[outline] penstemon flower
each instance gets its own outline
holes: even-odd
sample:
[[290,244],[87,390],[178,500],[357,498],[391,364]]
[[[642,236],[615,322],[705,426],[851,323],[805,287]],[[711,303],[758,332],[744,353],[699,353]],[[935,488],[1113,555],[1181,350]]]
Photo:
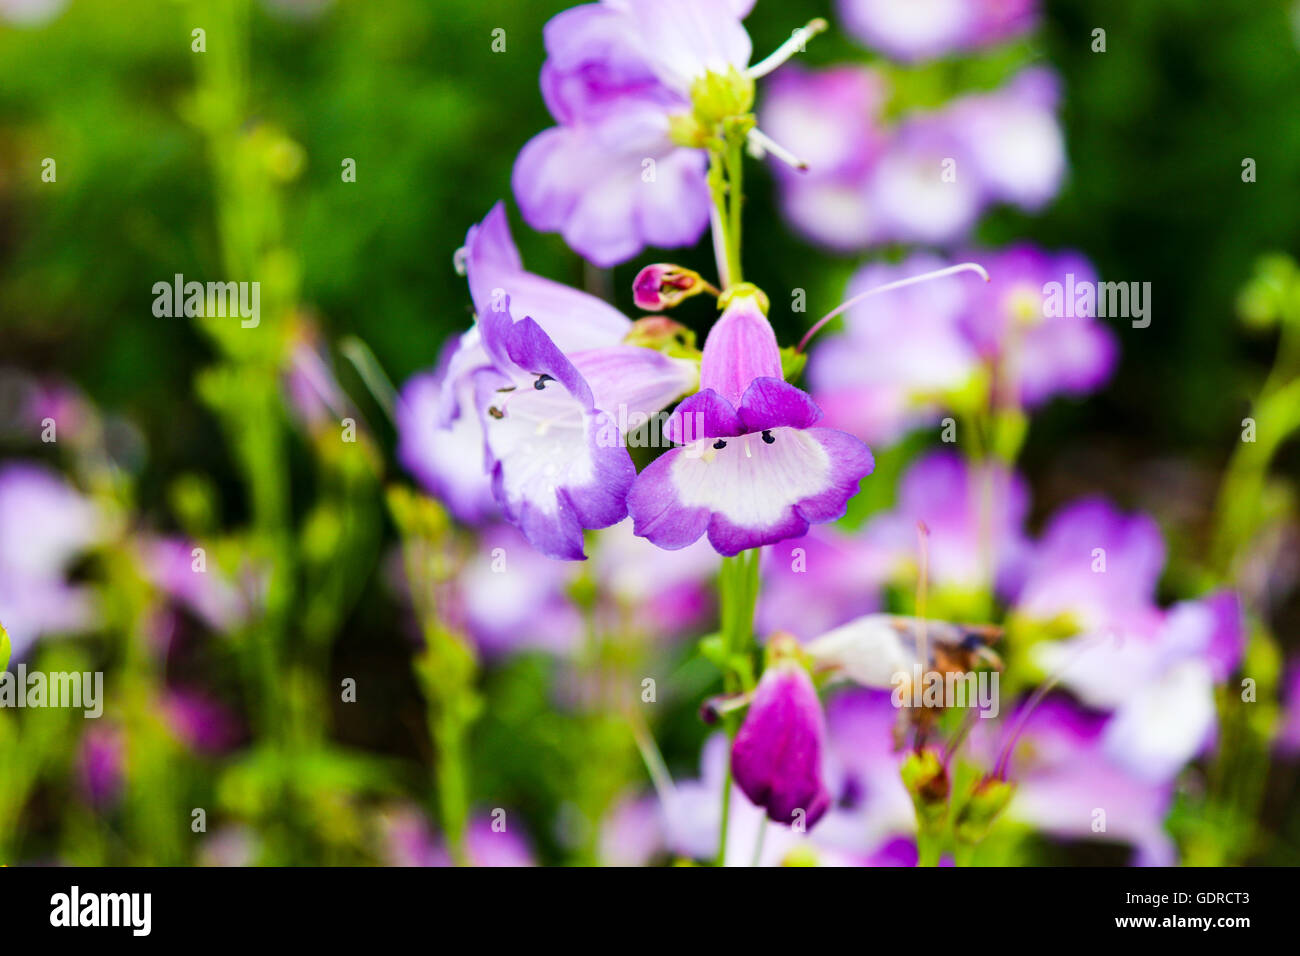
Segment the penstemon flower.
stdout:
[[830,807],[830,796],[822,777],[822,763],[826,732],[825,721],[815,686],[799,660],[797,646],[789,636],[777,635],[768,644],[769,663],[758,685],[744,722],[735,737],[731,753],[731,769],[737,784],[755,805],[765,808],[769,819],[783,824],[811,828]]
[[779,346],[766,316],[767,298],[753,286],[741,285],[729,293],[722,316],[712,328],[704,346],[700,371],[700,391],[681,403],[665,425],[666,436],[687,446],[670,449],[638,475],[627,500],[636,533],[671,551],[687,546],[705,534],[718,553],[729,555],[806,533],[810,525],[841,518],[861,479],[872,472],[874,463],[868,447],[849,433],[814,426],[822,413],[806,393],[784,381]]
[[512,319],[508,298],[504,310],[480,316],[478,326],[490,364],[474,373],[475,395],[493,491],[507,519],[516,524],[538,550],[553,557],[583,559],[583,530],[615,525],[627,515],[627,494],[636,475],[616,414],[627,422],[657,413],[694,385],[694,364],[644,347],[619,345],[565,355],[533,318]]
[[[633,257],[647,245],[671,247],[695,244],[709,224],[711,199],[707,175],[707,125],[715,119],[746,114],[752,104],[754,80],[775,68],[826,24],[817,20],[761,64],[749,66],[752,44],[741,22],[753,6],[753,0],[604,0],[563,11],[548,23],[544,34],[547,56],[540,79],[544,100],[557,125],[538,134],[523,147],[515,163],[512,186],[526,221],[537,230],[560,232],[572,248],[597,265],[610,266]],[[793,159],[759,132],[751,131],[751,142],[786,159]]]

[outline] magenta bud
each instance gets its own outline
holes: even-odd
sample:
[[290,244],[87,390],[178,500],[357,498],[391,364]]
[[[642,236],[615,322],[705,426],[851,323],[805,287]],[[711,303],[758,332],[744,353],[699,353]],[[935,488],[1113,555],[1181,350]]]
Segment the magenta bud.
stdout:
[[659,263],[646,266],[640,271],[633,282],[634,301],[637,307],[645,311],[660,311],[674,306],[686,298],[706,290],[708,286],[697,272],[676,265]]
[[810,676],[796,660],[781,659],[768,667],[759,683],[747,716],[735,739],[731,755],[731,769],[738,786],[754,804],[765,809],[770,820],[799,829],[811,828],[829,808],[830,797],[822,778],[822,753],[825,729],[821,705]]

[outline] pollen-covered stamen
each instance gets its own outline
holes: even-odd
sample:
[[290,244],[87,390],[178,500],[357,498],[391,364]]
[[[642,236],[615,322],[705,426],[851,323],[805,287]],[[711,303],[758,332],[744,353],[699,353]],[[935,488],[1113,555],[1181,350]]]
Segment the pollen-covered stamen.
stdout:
[[807,42],[828,28],[828,21],[819,17],[812,20],[804,26],[793,31],[791,37],[766,58],[751,66],[745,71],[747,76],[753,79],[761,78],[775,70],[797,53],[804,52]]
[[809,168],[808,164],[793,153],[770,138],[758,128],[753,128],[747,135],[747,143],[751,154],[757,159],[762,159],[769,153],[782,162],[801,172],[807,172]]
[[988,272],[979,264],[972,262],[966,262],[882,285],[866,291],[850,298],[817,321],[803,337],[796,348],[796,352],[802,352],[810,340],[831,320],[866,298],[908,286],[968,271],[976,272],[987,282],[991,281]]

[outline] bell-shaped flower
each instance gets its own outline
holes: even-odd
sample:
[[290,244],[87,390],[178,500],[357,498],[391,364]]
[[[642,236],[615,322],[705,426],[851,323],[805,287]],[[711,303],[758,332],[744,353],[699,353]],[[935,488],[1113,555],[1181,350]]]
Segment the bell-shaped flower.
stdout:
[[712,546],[724,556],[804,534],[811,525],[841,518],[861,479],[872,471],[874,463],[868,447],[848,433],[814,426],[822,413],[807,394],[784,381],[779,349],[758,289],[743,285],[732,291],[722,315],[710,331],[701,356],[700,391],[680,404],[664,427],[667,438],[686,446],[669,449],[639,475],[628,499],[628,509],[634,519],[635,533],[670,551],[685,547],[707,533]]
[[793,646],[793,638],[777,636],[769,645],[769,664],[758,685],[744,721],[732,745],[731,766],[736,783],[755,805],[765,808],[770,820],[805,829],[815,824],[830,806],[830,796],[822,777],[822,764],[826,733],[824,717],[815,686],[793,651],[785,653],[782,642]]
[[475,401],[483,431],[486,463],[495,496],[507,519],[518,526],[537,549],[553,557],[583,559],[583,530],[608,527],[627,515],[626,497],[636,472],[622,437],[627,423],[645,420],[693,387],[694,364],[639,346],[618,345],[565,355],[537,322],[527,316],[515,323],[507,299],[504,311],[489,311],[478,318],[483,347],[492,364],[474,373]]
[[[511,299],[515,315],[532,317],[559,348],[566,353],[619,344],[632,328],[631,320],[602,299],[525,270],[511,235],[503,202],[496,203],[481,223],[469,227],[464,247],[457,252],[457,264],[465,274],[476,314],[506,313],[506,297]],[[446,359],[441,379],[442,395],[440,419],[447,426],[459,413],[466,384],[475,369],[491,364],[483,345],[477,325],[462,335],[453,353]]]

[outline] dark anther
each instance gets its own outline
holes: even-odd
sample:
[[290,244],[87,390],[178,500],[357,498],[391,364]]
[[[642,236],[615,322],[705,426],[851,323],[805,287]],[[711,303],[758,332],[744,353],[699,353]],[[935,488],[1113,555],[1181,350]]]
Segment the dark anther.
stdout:
[[770,430],[763,430],[761,434],[762,439],[765,443],[770,444],[774,443],[775,439]]
[[720,450],[726,447],[726,440],[719,439],[711,446],[715,449]]
[[502,419],[506,416],[503,410],[494,406],[488,407],[488,414],[495,419]]
[[548,374],[541,374],[536,380],[533,387],[538,390],[543,390],[547,382],[554,381],[554,378]]

